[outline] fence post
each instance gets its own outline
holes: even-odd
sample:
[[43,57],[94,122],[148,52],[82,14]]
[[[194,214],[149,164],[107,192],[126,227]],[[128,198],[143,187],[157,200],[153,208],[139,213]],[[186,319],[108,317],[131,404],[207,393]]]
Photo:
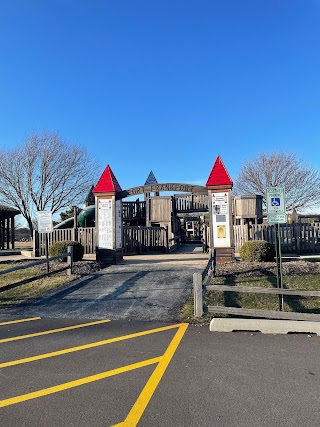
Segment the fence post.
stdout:
[[169,253],[169,243],[168,230],[168,226],[166,226],[165,231],[166,235],[165,236],[166,240],[165,245],[166,243],[166,253]]
[[67,271],[67,275],[71,275],[73,270],[73,248],[72,246],[68,246],[67,249],[67,251],[69,254],[67,258],[68,267]]
[[202,275],[199,273],[194,273],[193,276],[194,297],[194,316],[197,317],[201,317],[203,314],[203,303],[202,282]]
[[297,254],[301,254],[301,244],[302,236],[301,227],[301,223],[296,223],[294,227],[295,227],[295,232],[296,244],[296,248]]
[[32,256],[35,257],[39,257],[39,234],[37,230],[33,230],[33,251]]

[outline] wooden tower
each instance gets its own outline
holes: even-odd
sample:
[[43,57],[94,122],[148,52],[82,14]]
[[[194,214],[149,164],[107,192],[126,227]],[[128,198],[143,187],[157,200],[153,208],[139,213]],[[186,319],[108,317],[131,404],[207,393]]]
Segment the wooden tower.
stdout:
[[218,156],[214,164],[206,184],[208,190],[209,202],[210,243],[210,248],[215,249],[218,262],[219,261],[234,261],[233,229],[231,195],[233,183],[224,165],[220,156]]
[[122,202],[121,197],[122,189],[118,182],[109,165],[108,164],[92,192],[95,196],[95,217],[97,245],[96,250],[96,259],[105,261],[114,264],[123,259],[123,251],[122,244],[123,240],[122,209]]

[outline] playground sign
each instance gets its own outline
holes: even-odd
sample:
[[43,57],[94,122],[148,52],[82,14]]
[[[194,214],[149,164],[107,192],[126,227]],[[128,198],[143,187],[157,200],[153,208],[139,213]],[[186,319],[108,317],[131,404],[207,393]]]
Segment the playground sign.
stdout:
[[99,243],[100,248],[112,249],[113,247],[114,226],[113,219],[113,204],[111,199],[98,199],[98,221]]
[[212,219],[213,229],[214,247],[229,247],[230,245],[229,215],[229,193],[227,190],[223,192],[216,192],[212,193]]
[[285,191],[283,187],[268,187],[266,190],[266,194],[267,214],[269,223],[286,223],[286,219],[285,196]]
[[52,212],[50,211],[38,211],[37,214],[38,229],[38,233],[46,233],[51,232],[53,231]]

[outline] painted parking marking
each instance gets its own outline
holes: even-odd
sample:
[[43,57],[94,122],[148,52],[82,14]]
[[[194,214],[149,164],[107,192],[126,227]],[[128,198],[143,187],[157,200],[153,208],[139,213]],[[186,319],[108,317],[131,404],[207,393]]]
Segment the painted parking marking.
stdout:
[[55,386],[33,392],[10,398],[0,401],[0,407],[3,407],[26,401],[62,391],[79,386],[103,379],[109,377],[133,370],[137,369],[157,363],[162,357],[158,357],[156,358],[150,359],[122,367],[107,371],[101,373],[78,379],[78,380],[68,382]]
[[97,321],[81,324],[66,327],[62,328],[44,331],[39,332],[25,335],[17,336],[12,337],[3,339],[0,340],[0,343],[2,343],[20,340],[35,337],[54,333],[66,331],[94,325],[103,323],[110,322],[110,320],[101,320]]
[[153,329],[148,330],[127,335],[112,338],[100,341],[82,345],[68,348],[38,355],[32,356],[26,358],[13,360],[11,361],[0,363],[0,369],[3,368],[17,365],[31,362],[48,358],[88,349],[105,345],[121,341],[144,336],[176,328],[176,324],[164,327]]
[[38,317],[34,317],[32,318],[28,318],[16,320],[9,321],[3,322],[0,323],[0,326],[12,324],[26,322],[30,321],[39,320],[42,318]]
[[68,382],[51,387],[28,393],[5,399],[0,402],[0,407],[4,407],[30,400],[76,387],[113,376],[121,374],[148,366],[153,365],[157,365],[134,404],[125,420],[112,427],[135,427],[140,419],[155,391],[173,356],[179,345],[189,324],[177,324],[170,326],[151,330],[129,335],[122,337],[117,337],[126,339],[157,332],[168,329],[178,329],[163,355],[161,356],[145,360],[118,368]]
[[154,370],[146,384],[135,403],[124,421],[110,427],[135,427],[138,423],[158,385],[173,356],[179,345],[188,326],[188,324],[181,324],[176,326],[180,327],[179,328],[164,354],[160,359],[155,370]]

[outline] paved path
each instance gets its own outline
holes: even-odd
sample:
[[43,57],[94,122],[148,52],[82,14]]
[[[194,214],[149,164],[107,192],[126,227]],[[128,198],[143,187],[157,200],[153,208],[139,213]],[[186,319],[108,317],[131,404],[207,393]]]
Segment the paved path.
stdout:
[[177,321],[181,307],[188,297],[192,289],[192,277],[194,272],[202,271],[208,262],[208,254],[203,254],[201,245],[185,245],[173,254],[147,255],[125,257],[122,264],[114,265],[95,274],[67,285],[36,300],[17,308],[0,310],[8,314],[31,316],[96,319],[107,318],[112,320]]

